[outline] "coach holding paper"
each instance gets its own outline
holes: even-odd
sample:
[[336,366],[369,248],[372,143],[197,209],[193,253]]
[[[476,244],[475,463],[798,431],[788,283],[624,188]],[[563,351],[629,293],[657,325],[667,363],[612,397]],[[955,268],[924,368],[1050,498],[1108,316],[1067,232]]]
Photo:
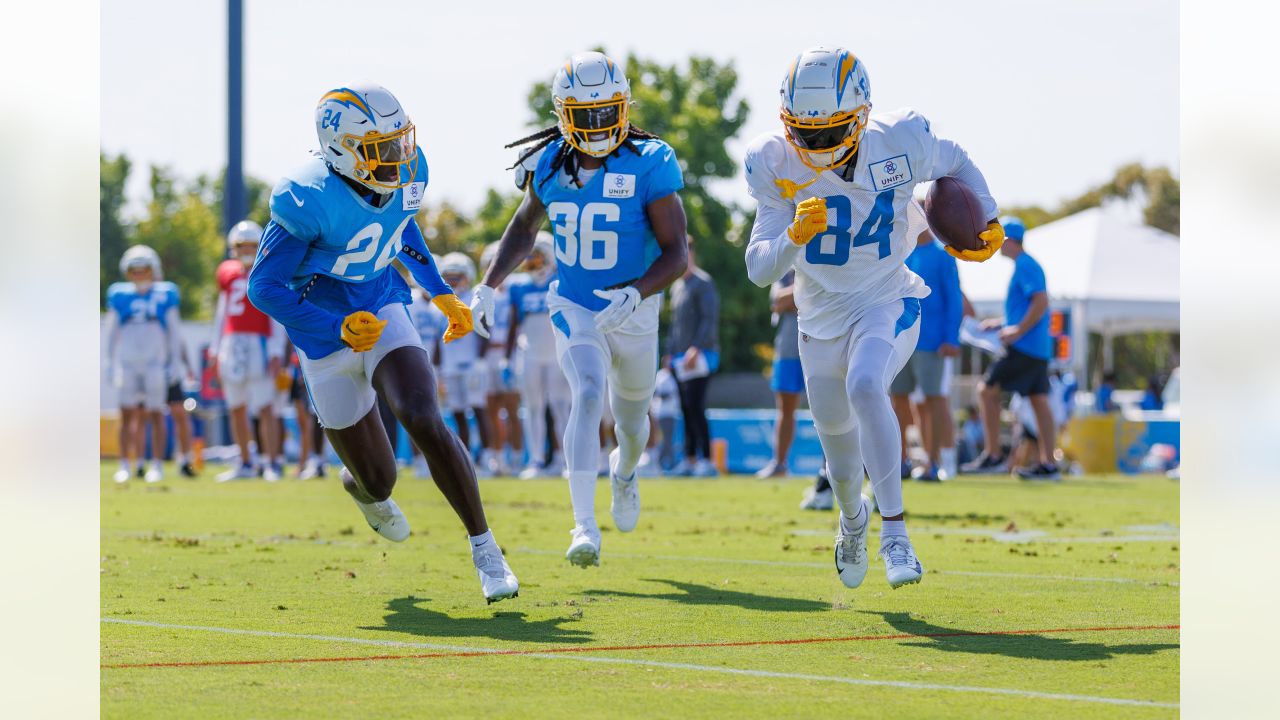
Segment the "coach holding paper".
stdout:
[[[1005,315],[999,336],[1006,348],[1006,355],[992,365],[979,387],[980,401],[979,409],[984,431],[984,451],[964,469],[970,472],[1004,472],[1009,460],[1000,451],[1000,395],[1001,391],[1016,392],[1030,399],[1039,429],[1039,446],[1040,462],[1035,466],[1019,471],[1019,477],[1028,480],[1057,480],[1060,476],[1054,457],[1056,432],[1048,397],[1049,388],[1048,365],[1052,350],[1049,322],[1047,285],[1043,269],[1023,248],[1025,226],[1019,218],[1008,216],[1001,219],[1007,241],[999,252],[1014,261],[1015,267],[1005,302]],[[999,326],[999,321],[988,321],[989,327]]]

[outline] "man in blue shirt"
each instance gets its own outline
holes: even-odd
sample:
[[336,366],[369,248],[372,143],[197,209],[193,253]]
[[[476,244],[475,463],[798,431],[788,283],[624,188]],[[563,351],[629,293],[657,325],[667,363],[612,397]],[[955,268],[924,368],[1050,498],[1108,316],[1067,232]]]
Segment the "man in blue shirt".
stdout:
[[924,280],[931,293],[921,301],[921,329],[916,349],[891,385],[890,391],[904,437],[910,414],[910,394],[918,387],[924,396],[921,430],[929,457],[929,465],[914,476],[919,480],[934,481],[949,479],[956,473],[955,429],[949,402],[949,359],[959,355],[959,331],[963,315],[963,303],[956,261],[928,231],[917,238],[918,246],[907,258],[906,265]]
[[1039,432],[1039,464],[1018,472],[1020,478],[1028,480],[1056,480],[1061,478],[1054,458],[1056,430],[1048,397],[1049,388],[1048,363],[1052,353],[1052,341],[1049,332],[1049,303],[1045,276],[1040,264],[1022,249],[1025,225],[1017,217],[1007,216],[1002,219],[1007,241],[1000,253],[1016,263],[1006,299],[1004,321],[989,321],[983,325],[989,329],[1000,326],[1000,337],[1007,354],[992,365],[979,389],[985,448],[978,458],[964,467],[967,472],[1005,472],[1009,460],[1001,451],[999,440],[1000,422],[1000,395],[1002,391],[1015,392],[1028,398],[1034,411]]

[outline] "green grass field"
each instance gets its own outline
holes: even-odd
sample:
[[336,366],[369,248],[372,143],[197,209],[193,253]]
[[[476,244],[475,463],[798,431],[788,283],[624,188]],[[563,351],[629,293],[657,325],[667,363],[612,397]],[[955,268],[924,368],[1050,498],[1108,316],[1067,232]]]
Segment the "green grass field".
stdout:
[[[214,484],[211,471],[195,482],[171,476],[156,486],[111,483],[112,464],[102,465],[101,607],[102,716],[107,718],[532,717],[1171,717],[1179,713],[1179,485],[1158,477],[1085,476],[1054,485],[1030,485],[1003,477],[964,478],[944,485],[906,484],[908,527],[927,574],[921,584],[891,591],[875,558],[863,587],[848,591],[837,579],[831,560],[836,515],[798,510],[804,480],[643,480],[641,524],[632,534],[618,534],[608,520],[608,484],[597,486],[603,537],[602,566],[583,571],[562,559],[572,520],[564,481],[482,480],[489,519],[521,583],[520,597],[487,607],[482,598],[461,527],[432,483],[404,475],[394,494],[415,528],[407,543],[391,544],[372,532],[336,481]],[[871,545],[878,548],[878,521],[873,521]]]

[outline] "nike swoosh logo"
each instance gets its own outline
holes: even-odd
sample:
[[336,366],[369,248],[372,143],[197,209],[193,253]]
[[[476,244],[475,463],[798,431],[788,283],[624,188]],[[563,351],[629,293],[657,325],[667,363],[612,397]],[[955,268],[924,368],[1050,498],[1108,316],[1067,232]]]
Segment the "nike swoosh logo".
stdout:
[[775,183],[779,188],[779,192],[782,198],[787,199],[793,199],[798,191],[807,187],[817,181],[820,177],[817,176],[805,183],[797,183],[788,179],[784,178],[775,179]]
[[298,207],[302,207],[304,205],[304,201],[300,199],[293,193],[291,189],[287,189],[288,194],[291,196]]

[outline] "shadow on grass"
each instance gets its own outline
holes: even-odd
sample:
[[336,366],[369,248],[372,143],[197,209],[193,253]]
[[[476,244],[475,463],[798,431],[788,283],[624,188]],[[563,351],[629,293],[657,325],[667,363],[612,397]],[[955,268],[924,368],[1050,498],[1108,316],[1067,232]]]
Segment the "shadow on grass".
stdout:
[[1178,643],[1119,644],[1113,645],[1095,642],[1082,642],[1065,637],[1030,634],[982,635],[975,631],[939,626],[911,618],[908,613],[861,611],[870,614],[881,615],[886,622],[900,633],[923,636],[921,642],[901,642],[903,646],[927,648],[950,652],[996,655],[1025,659],[1059,661],[1096,661],[1107,660],[1122,655],[1148,655],[1163,650],[1180,648]]
[[669,585],[678,592],[648,594],[609,590],[586,590],[583,595],[644,599],[664,600],[691,605],[735,606],[744,609],[771,612],[813,612],[832,609],[830,603],[804,599],[771,596],[727,590],[723,588],[661,579],[645,579],[644,581]]
[[557,618],[529,621],[523,612],[495,612],[493,616],[481,618],[472,617],[454,618],[444,613],[421,607],[430,599],[409,596],[390,600],[387,605],[389,612],[382,626],[367,626],[360,629],[405,633],[427,637],[459,638],[478,637],[509,641],[552,643],[578,643],[591,641],[591,632],[560,626],[575,621],[571,618]]

